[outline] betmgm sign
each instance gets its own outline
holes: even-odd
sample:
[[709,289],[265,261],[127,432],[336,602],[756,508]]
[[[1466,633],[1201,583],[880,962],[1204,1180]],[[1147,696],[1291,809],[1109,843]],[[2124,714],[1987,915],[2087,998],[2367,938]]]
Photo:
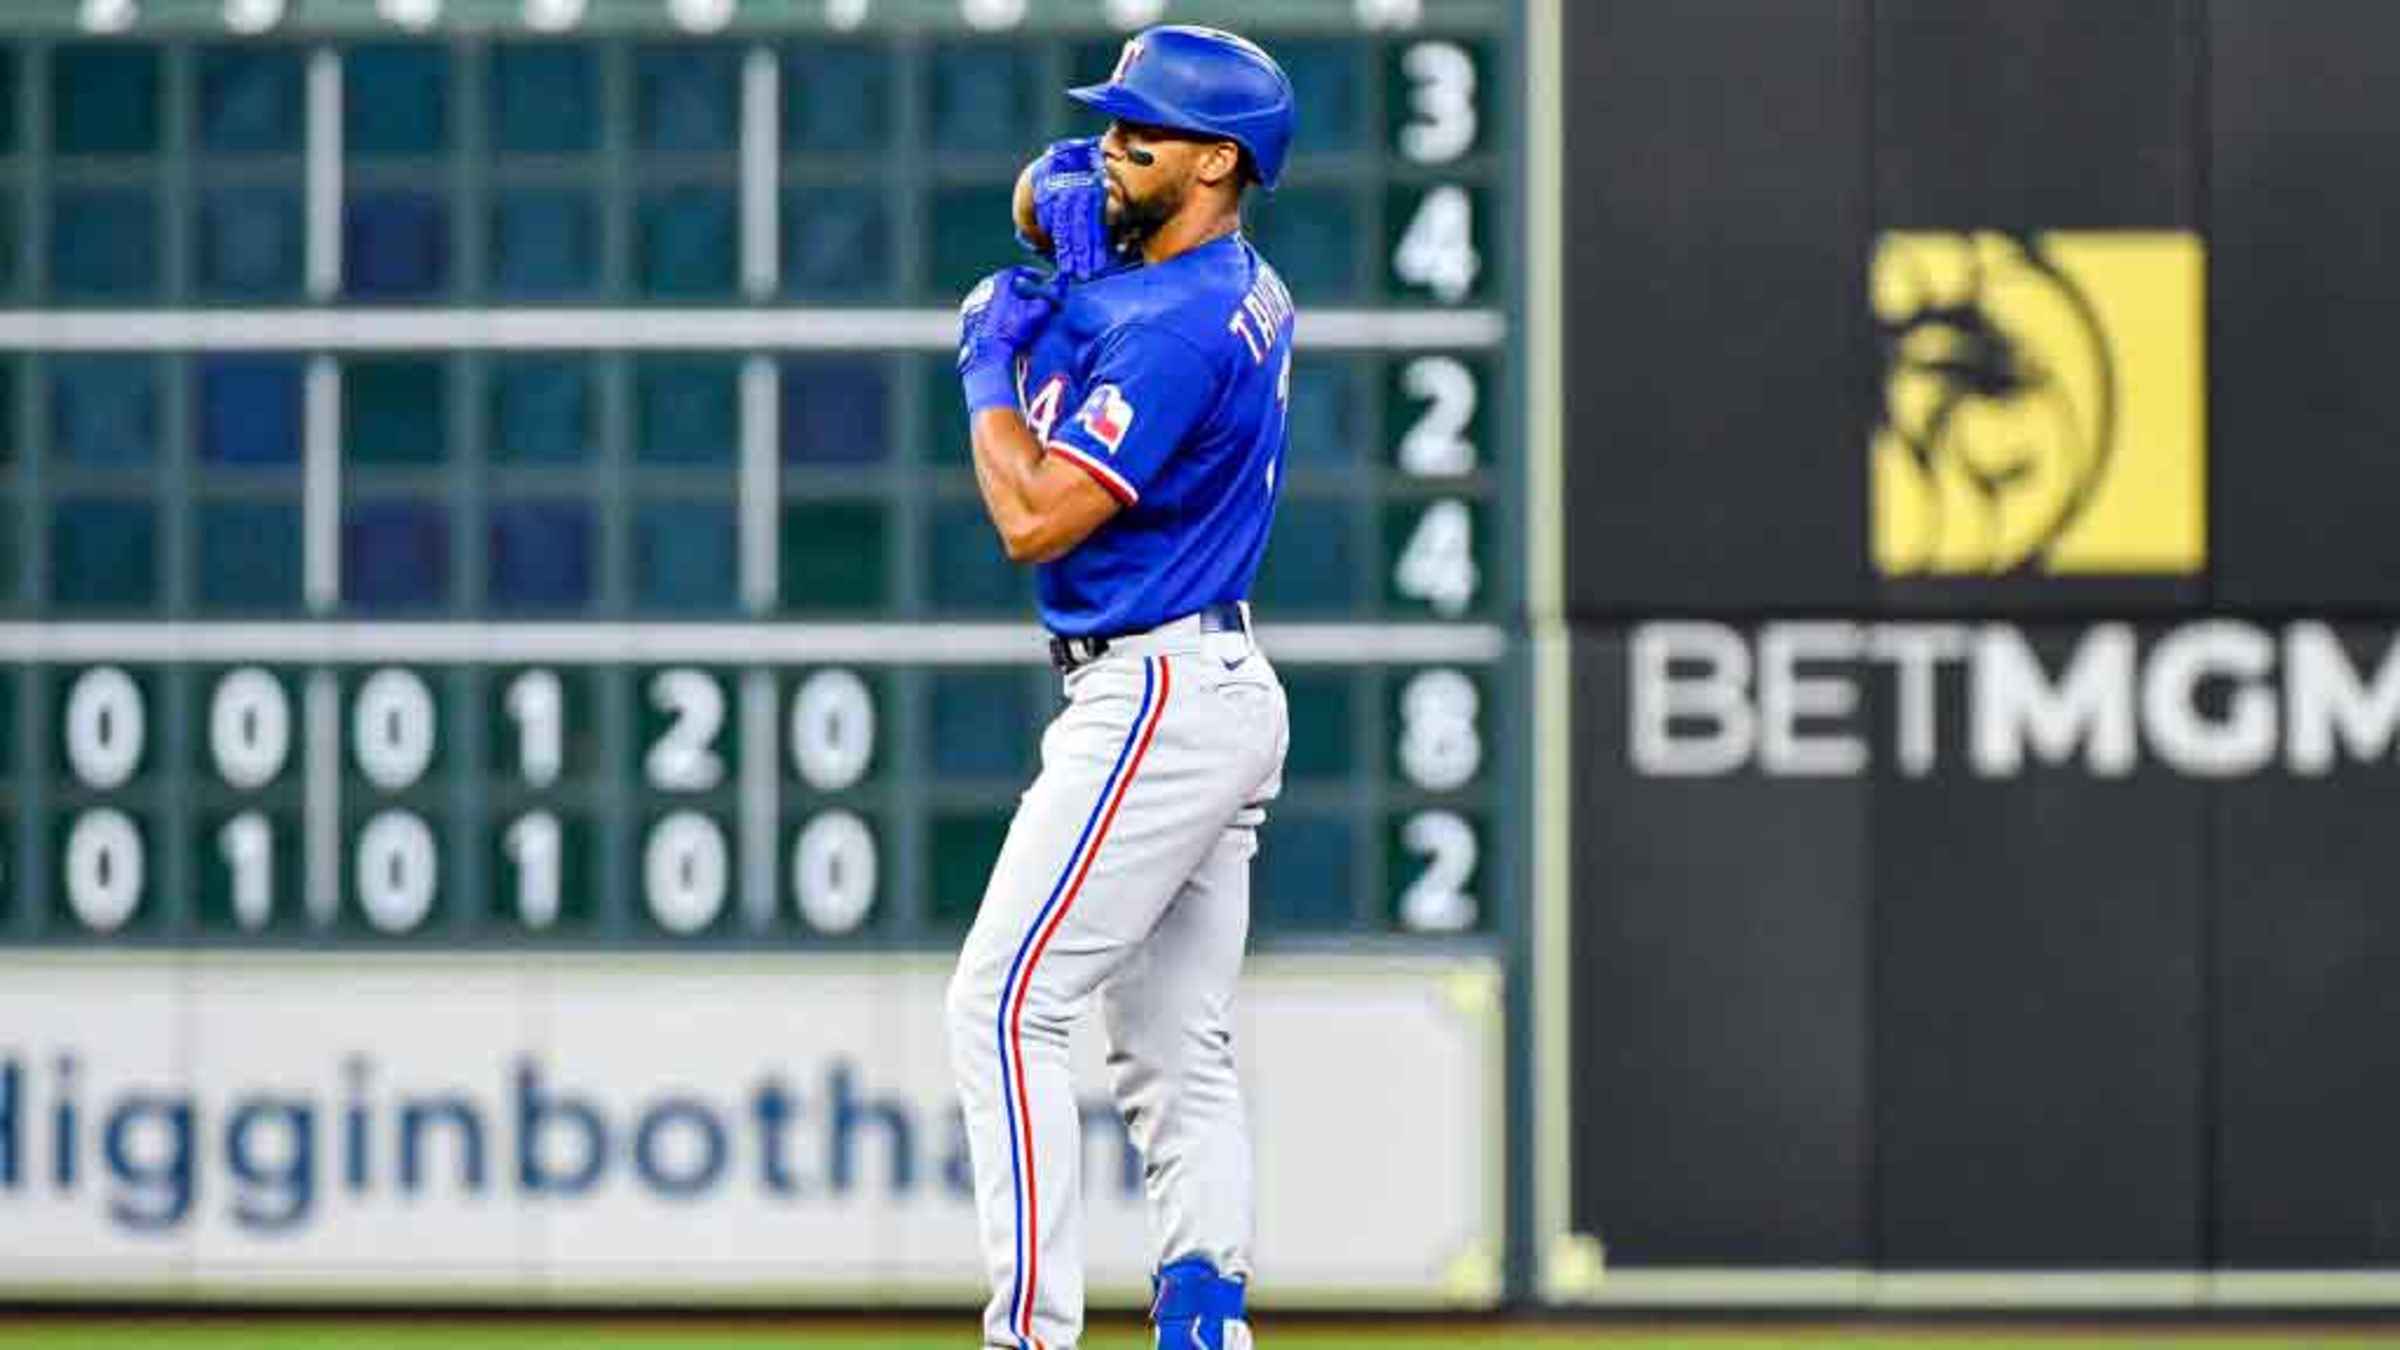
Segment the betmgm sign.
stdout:
[[2103,778],[2126,778],[2148,761],[2194,779],[2328,775],[2344,765],[2390,765],[2400,753],[2400,634],[2343,635],[2321,622],[2295,622],[2276,631],[2242,621],[2215,619],[2148,631],[2116,622],[2063,633],[2045,648],[2012,624],[1782,622],[1746,631],[1713,622],[1657,622],[1638,627],[1630,637],[1626,750],[1635,772],[1648,777],[1714,777],[1749,771],[1776,778],[1855,777],[1882,767],[1912,779],[1951,770],[1951,754],[1977,779],[2010,779],[2047,766]]

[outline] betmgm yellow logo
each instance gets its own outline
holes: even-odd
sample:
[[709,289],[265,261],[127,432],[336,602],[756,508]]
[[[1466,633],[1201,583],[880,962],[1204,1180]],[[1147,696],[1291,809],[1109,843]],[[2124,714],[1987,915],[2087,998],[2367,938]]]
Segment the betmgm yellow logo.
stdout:
[[1887,576],[2046,575],[2189,575],[2205,565],[2203,248],[2193,234],[2155,232],[1890,232],[1880,238],[1870,274],[1883,395],[1870,449],[1875,568]]

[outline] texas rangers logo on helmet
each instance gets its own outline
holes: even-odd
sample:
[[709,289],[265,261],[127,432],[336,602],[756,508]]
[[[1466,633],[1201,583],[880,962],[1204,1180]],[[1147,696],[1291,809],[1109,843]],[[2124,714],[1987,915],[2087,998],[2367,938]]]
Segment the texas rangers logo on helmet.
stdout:
[[1112,454],[1120,448],[1134,421],[1135,409],[1115,384],[1104,384],[1092,392],[1078,415],[1079,423]]
[[1123,47],[1118,61],[1108,81],[1113,84],[1122,84],[1131,69],[1143,56],[1146,48],[1142,38],[1137,36],[1126,41]]

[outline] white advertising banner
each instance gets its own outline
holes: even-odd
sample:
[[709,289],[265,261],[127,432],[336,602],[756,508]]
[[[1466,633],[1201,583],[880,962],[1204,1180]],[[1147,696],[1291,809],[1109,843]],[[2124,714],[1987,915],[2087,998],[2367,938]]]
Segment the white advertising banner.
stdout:
[[[143,1295],[704,1301],[728,1298],[854,1303],[972,1301],[981,1287],[965,1148],[950,1084],[941,1008],[947,963],[921,956],[46,953],[0,961],[0,1297]],[[1500,975],[1482,958],[1270,957],[1251,961],[1237,1030],[1258,1151],[1258,1296],[1263,1303],[1485,1305],[1500,1295],[1504,1122]],[[1096,1024],[1075,1043],[1086,1125],[1087,1241],[1095,1302],[1139,1303],[1152,1260],[1135,1161],[1108,1101]]]

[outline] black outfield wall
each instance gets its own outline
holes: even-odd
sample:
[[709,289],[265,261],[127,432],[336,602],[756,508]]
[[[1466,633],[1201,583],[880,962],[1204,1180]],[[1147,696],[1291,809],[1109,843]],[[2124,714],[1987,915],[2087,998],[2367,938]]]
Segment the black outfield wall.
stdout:
[[[1574,665],[1574,1217],[1619,1267],[1836,1266],[1910,1270],[2344,1269],[2400,1260],[2400,657],[2378,685],[2400,614],[2400,6],[2308,0],[2014,0],[2008,5],[1578,1],[1566,11],[1568,598]],[[2055,567],[2044,553],[1926,575],[1878,564],[1870,444],[1901,399],[1869,296],[1879,240],[1899,231],[2034,240],[2048,232],[2190,238],[2201,250],[2205,510],[2198,556],[2178,566]],[[1932,360],[1971,399],[2040,383],[2045,352],[2003,332],[1954,341]],[[2039,471],[2006,457],[2007,436],[1983,443],[1979,500],[1999,520]]]

